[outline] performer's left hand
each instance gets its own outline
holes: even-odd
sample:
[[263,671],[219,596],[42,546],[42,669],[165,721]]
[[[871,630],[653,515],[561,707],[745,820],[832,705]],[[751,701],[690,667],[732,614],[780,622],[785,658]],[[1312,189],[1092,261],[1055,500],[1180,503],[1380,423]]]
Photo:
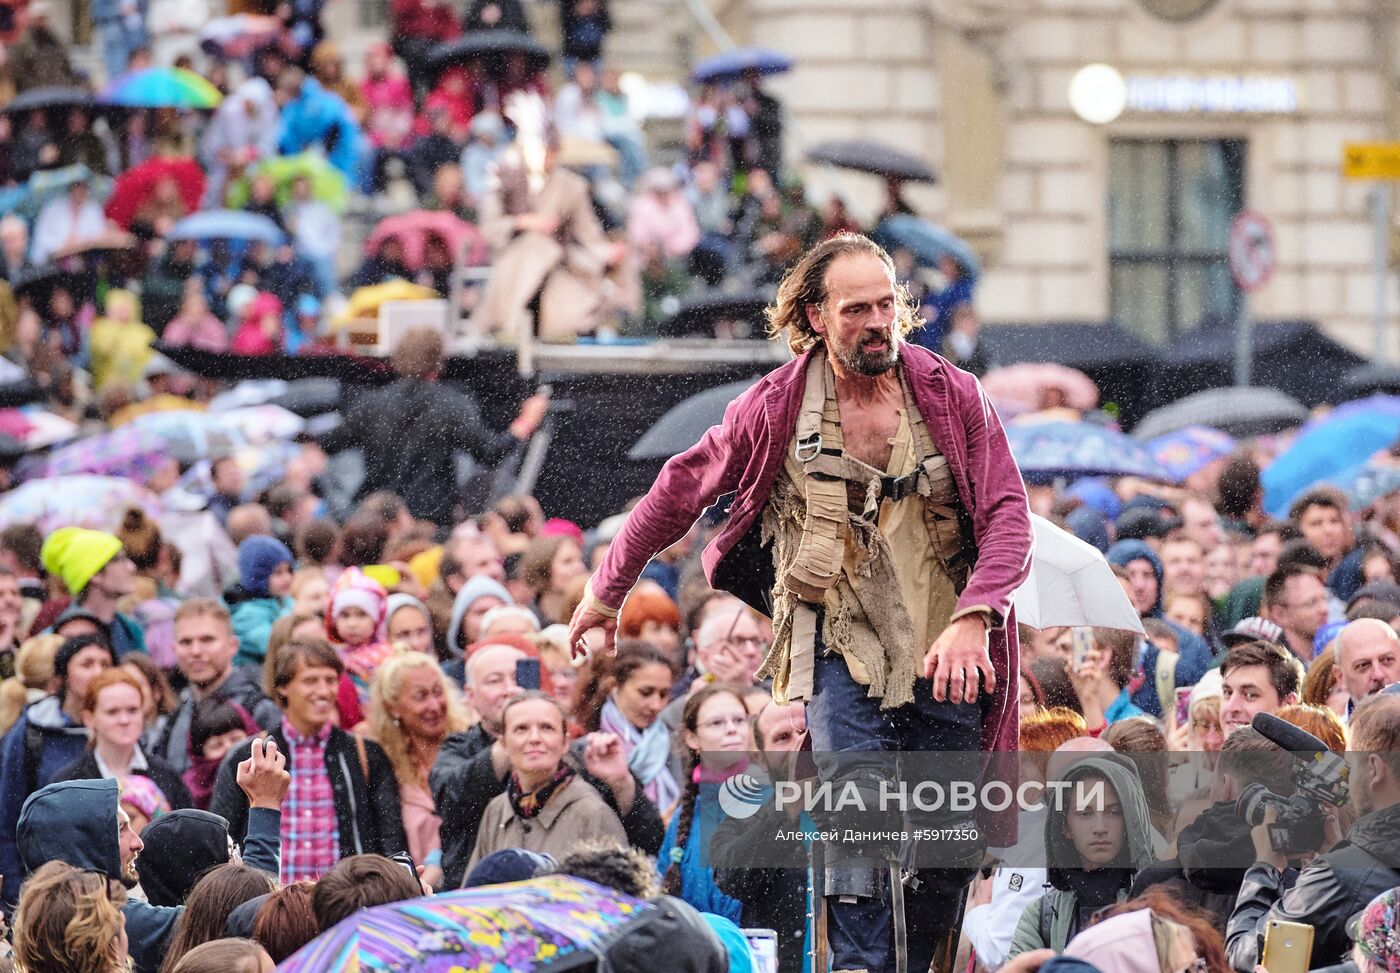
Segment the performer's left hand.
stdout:
[[980,688],[989,694],[995,691],[996,677],[991,662],[988,644],[988,628],[983,615],[971,614],[954,621],[938,637],[924,658],[924,676],[932,681],[933,698],[938,702],[949,701],[954,703],[975,702]]

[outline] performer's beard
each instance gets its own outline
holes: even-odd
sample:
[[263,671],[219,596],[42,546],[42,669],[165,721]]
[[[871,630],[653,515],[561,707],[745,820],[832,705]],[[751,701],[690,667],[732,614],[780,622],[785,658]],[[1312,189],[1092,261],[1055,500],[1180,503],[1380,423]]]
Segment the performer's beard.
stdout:
[[[857,374],[872,377],[883,375],[897,365],[899,354],[899,341],[892,326],[888,331],[870,331],[863,334],[860,340],[855,346],[848,349],[833,349],[832,353],[845,368]],[[884,342],[884,348],[870,349],[868,345]]]

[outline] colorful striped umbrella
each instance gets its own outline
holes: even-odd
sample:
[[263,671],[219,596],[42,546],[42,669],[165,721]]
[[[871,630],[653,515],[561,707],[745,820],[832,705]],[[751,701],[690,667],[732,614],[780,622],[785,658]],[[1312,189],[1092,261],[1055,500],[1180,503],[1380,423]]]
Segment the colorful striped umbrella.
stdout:
[[186,69],[157,67],[128,73],[119,78],[107,89],[102,98],[104,103],[133,108],[166,108],[213,109],[221,103],[223,96],[208,80]]
[[411,970],[417,973],[506,973],[589,968],[619,937],[651,913],[647,903],[576,878],[558,875],[528,881],[452,892],[360,910],[319,936],[277,967],[280,973],[344,973],[375,970]]

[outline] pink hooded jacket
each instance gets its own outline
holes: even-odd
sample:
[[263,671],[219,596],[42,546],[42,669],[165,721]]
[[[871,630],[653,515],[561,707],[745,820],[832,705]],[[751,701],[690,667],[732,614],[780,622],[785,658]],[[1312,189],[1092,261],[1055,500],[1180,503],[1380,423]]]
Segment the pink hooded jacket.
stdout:
[[[725,493],[736,492],[727,523],[702,553],[703,565],[714,588],[733,592],[760,611],[767,612],[774,580],[771,552],[759,546],[759,514],[773,488],[794,435],[805,384],[806,353],[770,373],[728,405],[722,425],[711,428],[696,446],[668,461],[645,498],[634,508],[590,583],[591,592],[606,606],[618,609],[650,558],[680,539],[708,506]],[[993,611],[990,651],[997,682],[989,719],[983,730],[984,751],[1015,752],[1018,742],[1018,648],[1012,597],[1029,573],[1033,540],[1026,494],[1002,425],[976,378],[921,347],[905,343],[900,353],[915,399],[935,443],[947,459],[972,528],[977,554],[974,570],[958,602],[958,610],[985,605]]]

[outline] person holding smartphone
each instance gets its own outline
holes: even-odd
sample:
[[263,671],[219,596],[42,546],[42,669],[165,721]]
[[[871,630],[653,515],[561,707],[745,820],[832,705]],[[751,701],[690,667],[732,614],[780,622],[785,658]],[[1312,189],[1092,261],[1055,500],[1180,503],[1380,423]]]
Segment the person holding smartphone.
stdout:
[[1090,736],[1098,736],[1112,723],[1134,716],[1146,716],[1145,712],[1131,701],[1128,686],[1133,676],[1135,639],[1132,633],[1110,629],[1076,628],[1073,633],[1073,652],[1068,667],[1069,676],[1082,704],[1085,721]]

